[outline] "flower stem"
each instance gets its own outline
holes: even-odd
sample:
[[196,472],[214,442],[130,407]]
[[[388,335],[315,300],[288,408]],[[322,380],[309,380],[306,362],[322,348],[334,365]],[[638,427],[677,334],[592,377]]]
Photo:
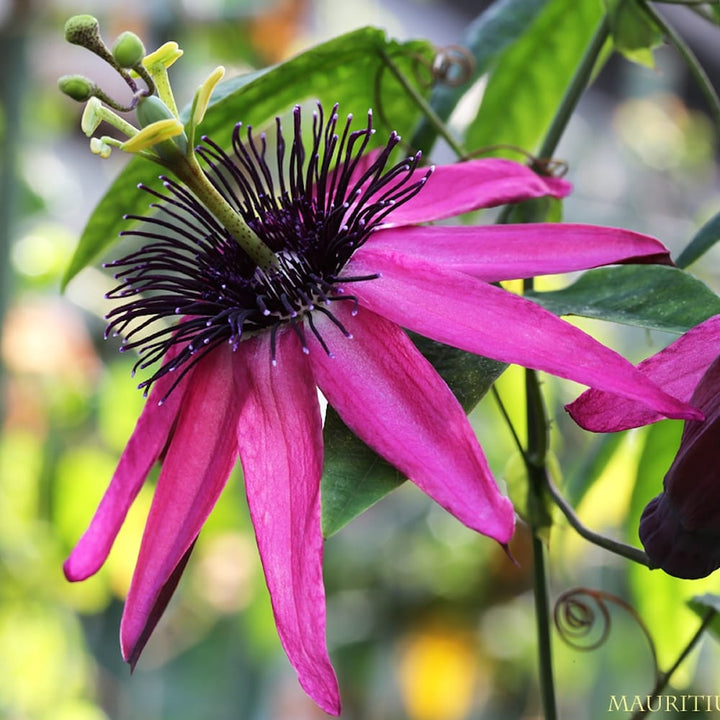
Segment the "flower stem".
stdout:
[[[545,563],[545,548],[536,528],[532,526],[533,568],[533,579],[538,647],[539,677],[544,720],[558,720],[553,672],[547,573]],[[525,376],[527,419],[527,450],[524,456],[529,480],[529,496],[531,503],[542,504],[545,489],[549,483],[546,461],[548,447],[549,425],[545,406],[536,371],[528,369]],[[588,84],[600,52],[608,36],[609,28],[607,18],[603,17],[590,42],[573,76],[539,150],[539,158],[546,158],[552,156],[585,88]],[[524,282],[525,290],[533,289],[533,281],[532,277]],[[540,514],[533,511],[531,505],[529,514],[531,521]]]
[[554,117],[542,143],[538,151],[538,158],[548,158],[552,156],[584,91],[588,85],[602,48],[609,35],[609,22],[605,14],[595,31],[585,52],[564,94],[557,112]]
[[697,644],[716,615],[716,611],[712,608],[708,608],[696,632],[692,637],[686,646],[681,652],[676,660],[667,672],[661,673],[656,683],[651,692],[647,697],[647,701],[644,708],[633,714],[630,720],[640,720],[646,716],[650,710],[651,700],[659,696],[669,683],[671,678],[679,667]]
[[653,22],[675,47],[682,57],[701,91],[704,95],[717,130],[720,130],[720,99],[704,69],[692,51],[682,38],[668,22],[648,3],[640,3],[643,9]]
[[[600,53],[609,35],[609,23],[606,15],[604,15],[593,35],[587,48],[580,61],[562,98],[557,111],[538,151],[537,157],[541,159],[548,159],[552,157],[579,101],[584,91],[588,85]],[[514,206],[506,205],[498,217],[498,223],[507,223]]]
[[547,479],[546,459],[549,425],[536,371],[528,369],[525,374],[527,421],[527,448],[524,454],[529,484],[528,498],[529,502],[528,515],[531,522],[533,558],[533,584],[537,638],[537,647],[539,667],[539,678],[544,720],[557,720],[550,626],[550,605],[548,595],[548,584],[545,557],[546,550],[534,521],[541,513],[537,510],[543,502],[543,492]]
[[390,56],[383,49],[381,52],[384,63],[396,78],[410,98],[418,107],[435,130],[448,144],[459,159],[464,160],[469,158],[468,154],[462,146],[452,135],[447,128],[445,124],[432,107],[417,90],[407,79]]

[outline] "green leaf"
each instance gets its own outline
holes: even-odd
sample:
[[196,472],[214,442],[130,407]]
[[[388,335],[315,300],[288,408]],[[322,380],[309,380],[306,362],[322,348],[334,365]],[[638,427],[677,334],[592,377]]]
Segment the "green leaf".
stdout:
[[608,19],[615,49],[630,60],[649,67],[654,67],[654,61],[651,50],[662,43],[662,34],[649,17],[635,0],[604,0],[608,13]]
[[[499,55],[525,33],[545,6],[549,0],[497,0],[470,24],[463,40],[462,45],[472,54],[474,61],[473,72],[466,82],[461,85],[437,84],[431,95],[431,105],[442,120],[447,120],[460,99],[471,86],[495,64]],[[426,152],[430,150],[437,134],[428,119],[422,118],[410,144]]]
[[[322,486],[322,524],[324,537],[329,537],[405,481],[399,472],[379,456],[348,429],[334,410],[329,407],[324,426],[325,452]],[[480,400],[506,368],[505,364],[463,352],[418,336],[413,336],[413,341],[434,366],[454,393],[466,411],[472,409]]]
[[329,537],[373,504],[403,483],[404,479],[396,469],[380,457],[347,428],[334,410],[328,406],[324,427],[325,453],[321,490],[322,504],[322,530],[324,537]]
[[587,271],[573,284],[562,290],[547,292],[529,292],[526,296],[557,315],[577,315],[658,330],[681,333],[714,315],[720,313],[720,298],[702,282],[680,269],[657,265],[627,265]]
[[[420,60],[432,61],[433,49],[426,41],[412,41],[402,44],[387,38],[383,30],[364,27],[306,51],[282,64],[221,83],[213,94],[200,130],[225,149],[230,148],[232,129],[239,120],[245,125],[262,126],[302,101],[320,101],[328,109],[334,103],[340,103],[342,113],[353,113],[362,120],[371,106],[375,110],[374,125],[378,128],[377,143],[383,142],[391,129],[406,133],[416,122],[420,111],[412,106],[397,80],[385,69],[383,53],[388,54],[412,83]],[[116,241],[120,230],[129,228],[130,224],[122,219],[124,214],[142,214],[148,210],[149,197],[136,189],[139,182],[156,187],[160,169],[146,160],[137,157],[132,159],[114,182],[91,215],[63,280],[63,286],[84,267],[94,261]],[[189,106],[181,114],[188,118]]]
[[575,0],[570,6],[566,0],[549,0],[519,40],[506,49],[497,60],[496,69],[491,73],[478,114],[468,129],[464,144],[471,150],[499,144],[513,145],[532,153],[537,149],[549,126],[573,74],[601,18],[601,5],[595,0]]
[[706,222],[700,229],[681,253],[676,261],[677,266],[681,268],[686,268],[696,261],[714,245],[720,240],[720,212]]
[[707,628],[716,636],[716,639],[720,639],[720,595],[713,593],[706,593],[702,595],[693,597],[688,603],[689,607],[699,616],[704,620],[710,610],[714,613]]

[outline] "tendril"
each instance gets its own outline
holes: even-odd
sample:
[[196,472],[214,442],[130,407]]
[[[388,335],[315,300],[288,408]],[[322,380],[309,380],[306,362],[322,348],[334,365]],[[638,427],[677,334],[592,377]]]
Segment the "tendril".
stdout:
[[522,156],[527,160],[530,167],[539,174],[549,176],[561,178],[566,174],[569,168],[567,161],[554,158],[541,158],[518,146],[510,144],[501,143],[492,145],[484,146],[469,153],[470,157],[477,157],[491,153],[500,150],[508,150],[516,153]]
[[642,631],[647,640],[651,652],[654,676],[657,681],[661,675],[658,664],[655,645],[647,626],[634,608],[628,603],[617,596],[607,592],[583,587],[578,587],[563,592],[556,600],[553,615],[554,623],[560,636],[567,645],[579,651],[592,651],[603,645],[609,637],[612,626],[612,618],[609,605],[611,604],[621,608],[628,613]]
[[431,67],[432,74],[435,81],[451,87],[457,87],[466,83],[472,78],[475,68],[475,59],[468,49],[459,45],[449,45],[438,49]]
[[[395,63],[395,58],[385,51],[381,51],[383,62],[378,65],[373,80],[373,107],[379,120],[387,126],[391,126],[384,107],[382,89],[382,82],[385,72],[389,70],[401,86],[409,98],[434,128],[437,134],[441,136],[460,159],[467,159],[467,154],[462,146],[452,135],[445,124],[432,107],[419,89],[427,89],[428,83],[424,82],[418,71],[423,65],[434,78],[432,66],[425,59],[414,54],[408,56],[416,61],[411,65],[414,83],[410,82],[404,71]],[[403,141],[404,146],[412,150],[412,147]]]

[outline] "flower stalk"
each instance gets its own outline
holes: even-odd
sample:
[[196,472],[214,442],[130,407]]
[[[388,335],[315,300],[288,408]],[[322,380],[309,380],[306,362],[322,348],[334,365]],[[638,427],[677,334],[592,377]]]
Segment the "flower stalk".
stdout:
[[[533,580],[538,648],[539,678],[544,720],[557,720],[557,712],[552,657],[550,610],[548,598],[548,579],[545,560],[546,549],[536,527],[532,527]],[[547,461],[549,426],[545,405],[539,385],[537,374],[534,370],[528,369],[525,376],[527,431],[527,449],[524,455],[530,487],[528,495],[532,503],[542,503],[545,489],[549,484]],[[608,36],[609,28],[607,17],[603,16],[579,65],[575,72],[556,112],[538,153],[540,159],[552,156],[590,78],[601,50]],[[524,290],[530,290],[533,286],[533,278],[524,281]],[[539,512],[532,512],[531,504],[530,521],[539,516]],[[503,222],[507,221],[510,209],[507,205],[508,212],[499,219]]]
[[[63,76],[59,82],[60,90],[77,101],[88,101],[82,117],[82,129],[91,140],[91,151],[106,159],[114,148],[144,157],[171,171],[215,217],[235,239],[240,247],[257,266],[264,270],[277,265],[275,254],[250,228],[240,215],[210,181],[196,159],[194,143],[196,131],[206,112],[212,91],[225,73],[222,67],[216,68],[195,93],[190,118],[186,124],[182,124],[167,70],[184,54],[176,42],[168,42],[147,55],[141,41],[133,33],[122,33],[111,52],[102,39],[98,21],[90,15],[78,15],[66,22],[65,34],[68,41],[86,48],[103,59],[121,75],[134,95],[127,107],[117,103],[91,81],[80,76]],[[106,121],[129,139],[124,142],[109,136],[91,137],[102,121]],[[125,112],[135,109],[140,130],[115,112]],[[147,87],[142,90],[135,81],[140,77]]]

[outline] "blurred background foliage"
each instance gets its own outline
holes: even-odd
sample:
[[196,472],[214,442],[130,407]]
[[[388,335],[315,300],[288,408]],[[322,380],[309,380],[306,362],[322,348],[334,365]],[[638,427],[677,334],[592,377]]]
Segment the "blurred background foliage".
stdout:
[[[64,581],[61,564],[90,519],[142,405],[130,376],[132,361],[117,354],[117,345],[102,340],[107,279],[97,266],[79,273],[62,296],[58,285],[88,215],[125,161],[117,152],[106,162],[90,154],[79,128],[80,109],[55,89],[58,75],[79,71],[112,83],[104,68],[62,41],[62,27],[69,14],[89,12],[99,16],[107,38],[132,28],[152,46],[173,37],[186,52],[178,83],[191,88],[217,64],[225,64],[232,75],[280,61],[310,45],[366,24],[381,27],[397,38],[426,37],[439,46],[463,41],[468,24],[486,4],[440,0],[277,0],[119,0],[0,2],[2,181],[0,240],[2,247],[2,433],[0,437],[0,717],[9,720],[308,720],[325,717],[301,692],[278,644],[239,479],[230,483],[204,531],[180,588],[132,677],[121,660],[117,636],[121,611],[153,487],[143,489],[104,569],[78,586]],[[470,532],[406,484],[327,541],[328,637],[349,720],[476,720],[539,716],[528,534],[522,523],[511,547],[517,566],[489,541]],[[677,254],[719,206],[716,135],[676,53],[661,47],[651,69],[613,56],[584,100],[556,155],[569,163],[575,193],[565,204],[564,219],[629,227],[658,236]],[[587,525],[637,544],[638,514],[660,484],[679,441],[680,422],[605,438],[589,437],[566,419],[562,407],[579,389],[548,378],[543,383],[554,416],[553,441],[566,493]],[[720,591],[716,577],[693,583],[651,573],[585,543],[558,518],[549,539],[553,594],[580,584],[616,593],[634,606],[655,636],[661,668],[669,666],[699,622],[684,602],[693,595]],[[557,685],[563,716],[577,720],[605,717],[611,695],[646,695],[653,683],[650,652],[638,625],[620,608],[611,610],[611,636],[601,648],[584,655],[555,639]],[[483,74],[450,119],[451,128],[466,127],[471,147],[520,137],[535,144],[541,131],[531,123],[552,113],[545,94],[563,71],[552,62],[573,61],[585,41],[581,34],[545,57],[502,65],[504,48],[496,48],[495,67],[510,68],[489,87],[498,99],[486,105],[487,124],[471,125],[488,79]],[[492,466],[500,479],[514,452],[513,442],[491,398],[471,414]],[[673,680],[676,691],[719,694],[720,658],[715,640],[707,639]],[[669,336],[589,321],[578,322],[637,361],[668,343]],[[714,80],[719,74],[715,29],[681,8],[670,9]],[[523,426],[521,384],[516,368],[500,377],[499,389],[518,426]],[[718,251],[712,251],[690,270],[716,291],[720,288]],[[599,0],[582,0],[580,20],[589,32],[601,8]],[[451,160],[448,148],[438,144],[432,159]],[[568,278],[549,278],[541,288],[561,287]],[[502,135],[514,122],[518,135]]]

